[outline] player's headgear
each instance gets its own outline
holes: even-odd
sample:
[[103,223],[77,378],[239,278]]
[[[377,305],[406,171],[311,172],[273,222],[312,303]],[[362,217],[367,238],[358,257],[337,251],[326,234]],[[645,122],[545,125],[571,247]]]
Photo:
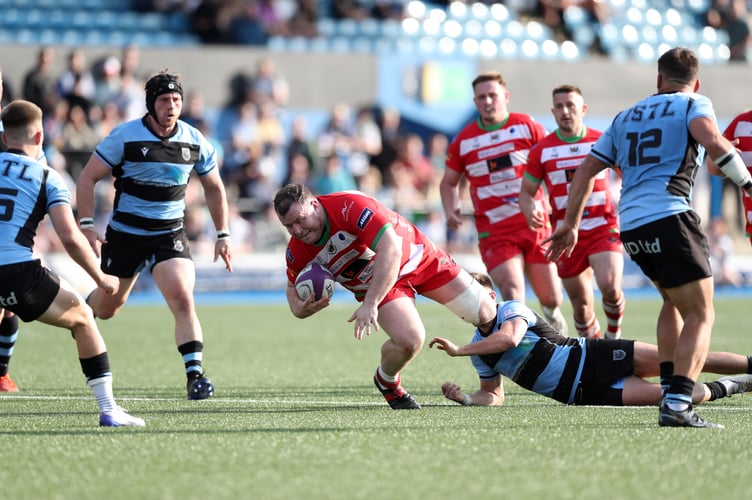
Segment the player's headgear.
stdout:
[[181,84],[177,75],[162,72],[150,78],[145,85],[146,97],[146,106],[149,113],[156,119],[155,104],[157,97],[163,94],[170,93],[177,93],[183,96],[183,90]]

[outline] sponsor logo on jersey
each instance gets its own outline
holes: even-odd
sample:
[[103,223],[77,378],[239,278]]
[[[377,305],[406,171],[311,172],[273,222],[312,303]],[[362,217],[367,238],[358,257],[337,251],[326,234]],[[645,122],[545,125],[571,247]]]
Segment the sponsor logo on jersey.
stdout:
[[369,208],[364,208],[358,218],[357,225],[358,229],[364,229],[367,225],[375,213]]
[[15,295],[15,291],[12,291],[9,296],[4,297],[0,296],[0,307],[4,307],[16,305],[18,304],[18,301]]
[[291,263],[294,262],[294,257],[289,247],[286,250],[286,260]]
[[149,148],[145,147],[142,147],[140,150],[143,156],[146,157],[149,151]]
[[491,172],[506,168],[512,167],[513,164],[509,155],[504,155],[499,157],[487,160],[488,169]]
[[361,271],[371,262],[366,259],[357,259],[352,262],[341,272],[341,276],[349,280],[353,279],[358,276]]

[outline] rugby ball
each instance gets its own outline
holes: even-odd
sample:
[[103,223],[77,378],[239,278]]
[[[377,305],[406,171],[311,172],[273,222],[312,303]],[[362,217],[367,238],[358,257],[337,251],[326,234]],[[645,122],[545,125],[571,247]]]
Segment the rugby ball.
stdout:
[[335,283],[334,278],[329,270],[316,262],[312,262],[303,268],[296,278],[295,285],[298,295],[301,300],[306,300],[311,294],[315,294],[315,300],[319,300],[324,295],[331,298],[334,292]]

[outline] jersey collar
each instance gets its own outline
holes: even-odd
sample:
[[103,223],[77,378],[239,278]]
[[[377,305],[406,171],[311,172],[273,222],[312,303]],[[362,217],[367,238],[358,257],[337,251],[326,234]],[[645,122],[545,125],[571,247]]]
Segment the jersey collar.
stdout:
[[487,131],[492,131],[497,130],[505,126],[510,116],[509,112],[504,119],[500,122],[496,124],[490,125],[484,125],[479,115],[477,119],[477,126],[481,129]]
[[583,126],[582,133],[576,136],[570,137],[565,137],[560,134],[560,129],[556,128],[556,134],[559,139],[564,142],[572,143],[580,141],[582,138],[586,136],[588,131],[586,126]]

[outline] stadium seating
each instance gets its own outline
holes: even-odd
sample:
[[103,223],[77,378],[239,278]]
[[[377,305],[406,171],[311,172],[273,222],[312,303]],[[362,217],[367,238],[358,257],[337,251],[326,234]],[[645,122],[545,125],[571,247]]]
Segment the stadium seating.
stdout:
[[199,43],[198,37],[190,33],[188,17],[181,13],[136,12],[132,10],[132,2],[128,0],[0,0],[0,41],[7,43],[70,45],[108,45],[121,46],[127,43],[137,43],[144,46],[183,45],[195,45]]
[[[696,49],[705,63],[719,63],[728,61],[728,38],[725,33],[703,26],[703,18],[711,0],[604,0],[609,15],[605,22],[597,23],[582,7],[568,7],[563,14],[564,27],[573,40],[562,42],[543,22],[520,15],[527,3],[523,0],[510,0],[503,3],[470,3],[455,1],[442,5],[416,0],[405,0],[404,17],[401,21],[370,18],[361,21],[331,18],[331,0],[318,0],[320,17],[317,22],[318,36],[314,38],[271,36],[266,47],[272,51],[288,51],[381,53],[428,54],[456,57],[543,60],[574,60],[588,57],[595,47],[613,59],[622,61],[651,62],[669,47],[680,44]],[[88,44],[113,45],[134,42],[146,46],[199,44],[198,36],[191,34],[188,17],[181,13],[145,13],[132,10],[130,0],[0,0],[0,42],[72,45]]]
[[609,19],[597,27],[588,18],[584,11],[570,8],[565,12],[564,21],[570,32],[575,33],[574,41],[583,49],[595,42],[595,37],[600,42],[600,46],[610,58],[621,61],[631,60],[642,63],[654,63],[657,57],[671,46],[682,45],[694,49],[705,63],[726,63],[728,59],[728,39],[725,34],[703,25],[703,16],[709,5],[708,0],[661,0],[648,2],[644,0],[607,0]]

